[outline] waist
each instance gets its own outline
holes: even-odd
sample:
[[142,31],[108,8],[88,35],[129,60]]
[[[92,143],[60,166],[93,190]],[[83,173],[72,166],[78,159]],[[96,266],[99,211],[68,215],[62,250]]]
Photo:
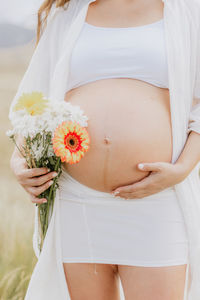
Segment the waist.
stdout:
[[100,204],[104,205],[113,203],[117,205],[117,204],[124,205],[128,205],[134,202],[158,201],[162,201],[171,199],[173,202],[176,197],[174,186],[169,187],[157,193],[141,198],[126,199],[122,197],[116,197],[108,192],[104,192],[96,190],[81,183],[74,178],[62,167],[62,173],[59,179],[59,192],[61,201],[70,201],[80,203]]

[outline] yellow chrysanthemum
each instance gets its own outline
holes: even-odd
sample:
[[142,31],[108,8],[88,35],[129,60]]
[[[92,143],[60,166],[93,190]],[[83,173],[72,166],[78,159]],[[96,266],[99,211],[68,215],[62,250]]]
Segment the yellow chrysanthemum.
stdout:
[[31,115],[39,115],[43,113],[48,104],[48,100],[43,98],[45,97],[43,95],[41,92],[34,92],[30,93],[23,93],[21,97],[18,100],[18,101],[14,107],[14,109],[12,110],[16,111],[24,109]]
[[53,144],[53,148],[56,155],[57,156],[61,157],[61,161],[63,162],[67,162],[71,164],[79,162],[81,158],[84,154],[87,150],[88,152],[90,139],[87,130],[83,127],[78,124],[78,123],[70,121],[66,121],[68,122],[62,122],[56,129],[54,133],[54,136],[52,140]]

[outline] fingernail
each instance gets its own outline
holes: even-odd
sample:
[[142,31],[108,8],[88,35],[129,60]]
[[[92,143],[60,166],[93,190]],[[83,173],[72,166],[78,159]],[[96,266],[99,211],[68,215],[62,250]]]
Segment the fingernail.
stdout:
[[120,193],[118,192],[120,191],[115,191],[111,193],[114,195],[114,196]]
[[47,201],[47,199],[45,199],[44,198],[43,203],[46,203]]
[[47,171],[50,172],[51,171],[48,167]]
[[58,174],[59,173],[53,173],[52,177],[56,177]]
[[140,163],[139,165],[138,163],[138,167],[141,169],[145,168],[144,167],[144,165]]
[[49,185],[52,185],[53,183],[52,179],[50,182],[49,180]]

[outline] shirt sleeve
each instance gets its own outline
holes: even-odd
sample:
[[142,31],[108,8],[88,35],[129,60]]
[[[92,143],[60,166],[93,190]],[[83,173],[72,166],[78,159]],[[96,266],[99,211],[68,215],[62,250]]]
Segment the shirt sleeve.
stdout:
[[192,106],[190,112],[189,116],[188,133],[190,133],[190,131],[194,131],[200,134],[200,28],[198,31],[198,39],[197,44],[198,42],[197,49],[197,57],[196,72],[196,76],[194,88],[194,98]]
[[58,23],[60,23],[60,18],[57,16],[62,16],[62,9],[53,7],[50,14],[47,19],[47,23],[43,30],[39,41],[37,45],[34,50],[33,54],[31,58],[28,66],[19,85],[16,93],[10,104],[8,117],[11,121],[13,108],[17,101],[20,96],[24,93],[29,93],[34,91],[43,92],[44,96],[48,97],[50,84],[50,80],[53,73],[55,61],[55,54],[59,44],[59,32],[63,32],[59,28]]

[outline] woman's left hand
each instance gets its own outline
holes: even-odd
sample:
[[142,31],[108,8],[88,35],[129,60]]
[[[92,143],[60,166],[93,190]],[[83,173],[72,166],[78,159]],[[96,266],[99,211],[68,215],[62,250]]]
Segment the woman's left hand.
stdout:
[[166,162],[156,162],[152,163],[142,163],[143,167],[141,170],[140,165],[142,164],[138,164],[138,169],[142,171],[150,171],[149,175],[137,182],[130,185],[119,187],[112,191],[111,194],[125,198],[129,199],[136,198],[142,198],[155,193],[181,182],[187,175],[187,173],[182,165],[177,163],[174,164]]

